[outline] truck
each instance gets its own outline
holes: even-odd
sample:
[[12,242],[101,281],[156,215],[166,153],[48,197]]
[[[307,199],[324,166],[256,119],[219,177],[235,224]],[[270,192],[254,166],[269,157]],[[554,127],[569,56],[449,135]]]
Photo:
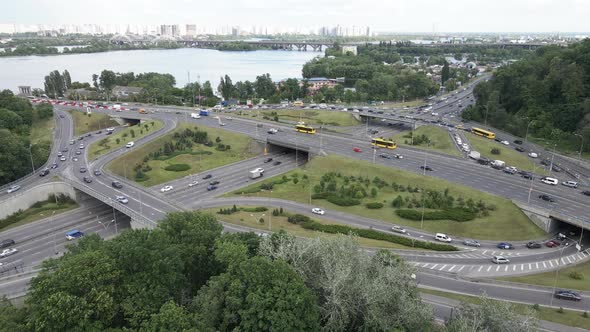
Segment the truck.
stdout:
[[201,110],[199,113],[200,116],[209,116],[209,111],[207,110]]
[[255,179],[261,177],[263,175],[264,171],[264,169],[262,168],[257,168],[255,169],[250,171],[250,175],[248,176],[252,179]]
[[114,106],[113,104],[113,109],[117,111],[121,111],[121,105],[119,104],[115,104]]
[[200,119],[201,117],[199,113],[191,113],[191,118],[196,119]]
[[475,151],[471,151],[468,156],[472,159],[477,160],[481,157],[481,154],[479,152]]
[[505,162],[501,160],[495,160],[491,162],[491,166],[494,168],[499,169],[501,169],[505,167]]

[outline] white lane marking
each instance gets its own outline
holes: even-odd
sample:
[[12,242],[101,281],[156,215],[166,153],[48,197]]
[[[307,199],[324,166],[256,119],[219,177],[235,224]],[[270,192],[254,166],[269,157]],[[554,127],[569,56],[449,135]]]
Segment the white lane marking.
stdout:
[[442,271],[447,265],[448,264],[444,264],[439,270],[440,271]]
[[522,272],[524,269],[524,264],[520,264],[521,270]]
[[564,266],[566,264],[564,259],[562,256],[561,261]]
[[506,264],[504,272],[507,272],[509,266],[507,265]]
[[547,268],[545,261],[542,262],[544,268]]
[[439,265],[437,264],[436,264],[431,267],[429,268],[432,269],[433,269],[437,267]]
[[528,269],[531,270],[532,268],[532,266],[530,262],[528,265]]
[[498,263],[496,270],[496,272],[498,272],[500,268],[500,266]]
[[487,252],[487,250],[484,250],[482,254],[485,255]]
[[423,266],[423,268],[427,268],[430,264],[431,263],[425,263]]
[[462,270],[464,270],[462,269],[466,266],[463,265],[456,271],[459,272]]
[[[483,268],[483,266],[480,266],[478,270],[479,273]],[[488,270],[489,272],[489,267]]]
[[536,269],[539,269],[539,265],[538,262],[534,264],[536,264]]
[[486,272],[489,272],[492,266],[489,266]]
[[551,267],[552,268],[553,268],[553,264],[552,261],[549,261],[549,263]]
[[456,266],[457,265],[453,265],[448,271],[449,272],[453,271],[453,270]]

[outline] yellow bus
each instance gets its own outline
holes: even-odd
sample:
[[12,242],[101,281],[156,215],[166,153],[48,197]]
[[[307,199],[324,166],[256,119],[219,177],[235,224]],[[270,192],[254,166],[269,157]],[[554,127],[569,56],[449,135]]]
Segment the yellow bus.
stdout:
[[315,134],[316,132],[315,128],[302,124],[300,124],[295,126],[295,130],[298,132],[301,132],[311,134]]
[[495,139],[496,136],[494,132],[492,132],[482,129],[473,127],[471,131],[472,131],[472,133],[476,135],[485,137],[489,139]]
[[396,142],[383,139],[384,138],[374,138],[373,140],[372,138],[371,144],[374,146],[386,148],[390,149],[394,149],[398,147],[397,146]]
[[298,100],[293,102],[293,106],[304,106],[304,103],[301,101]]

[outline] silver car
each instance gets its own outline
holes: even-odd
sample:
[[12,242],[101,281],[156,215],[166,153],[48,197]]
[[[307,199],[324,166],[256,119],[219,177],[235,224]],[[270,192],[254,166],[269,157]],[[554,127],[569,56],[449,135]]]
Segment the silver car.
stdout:
[[9,187],[7,191],[7,193],[11,193],[16,191],[20,189],[21,187],[18,185],[14,185],[10,187]]
[[475,240],[469,239],[465,239],[463,242],[464,245],[468,246],[479,247],[481,246],[479,242]]

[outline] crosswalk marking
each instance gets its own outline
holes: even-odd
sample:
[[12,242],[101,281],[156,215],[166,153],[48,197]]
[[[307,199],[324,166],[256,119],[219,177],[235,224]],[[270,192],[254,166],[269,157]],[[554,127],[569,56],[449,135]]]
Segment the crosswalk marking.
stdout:
[[552,261],[549,261],[550,266],[553,268],[553,264]]
[[486,272],[489,272],[492,266],[489,266]]
[[440,271],[444,269],[447,265],[445,264],[438,270]]
[[426,264],[422,266],[425,268],[426,268],[431,264],[429,263],[424,263]]
[[462,270],[464,270],[462,269],[466,266],[463,265],[456,271],[459,272]]
[[566,264],[564,259],[562,256],[561,261],[564,266]]
[[529,270],[532,270],[532,264],[531,263],[527,264],[529,265]]
[[453,265],[448,271],[449,272],[451,272],[456,266],[457,265]]
[[435,264],[435,265],[430,268],[432,269],[436,268],[436,267],[440,264]]
[[536,269],[539,269],[539,265],[537,261],[535,264],[536,264]]
[[499,271],[500,267],[500,265],[497,265],[496,272]]
[[542,262],[544,268],[547,268],[545,261]]

